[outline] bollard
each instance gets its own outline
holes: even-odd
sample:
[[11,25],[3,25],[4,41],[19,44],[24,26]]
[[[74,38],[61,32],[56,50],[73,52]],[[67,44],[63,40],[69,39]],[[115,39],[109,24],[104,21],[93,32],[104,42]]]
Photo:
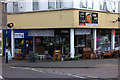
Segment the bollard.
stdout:
[[6,51],[6,63],[8,63],[8,53]]

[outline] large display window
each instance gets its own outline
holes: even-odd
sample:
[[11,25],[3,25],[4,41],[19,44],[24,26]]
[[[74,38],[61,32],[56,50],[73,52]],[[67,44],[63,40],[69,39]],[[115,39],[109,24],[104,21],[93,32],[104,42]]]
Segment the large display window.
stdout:
[[111,30],[107,29],[106,30],[104,29],[98,29],[97,34],[97,50],[101,50],[102,52],[109,51],[110,51],[111,47]]
[[51,36],[41,36],[35,37],[35,52],[39,54],[44,54],[44,51],[48,51],[48,49],[50,45],[50,43],[53,43],[55,50],[61,50],[62,54],[68,55],[67,54],[69,53],[70,49],[69,50],[70,44],[69,38],[70,39],[69,33],[69,29],[64,29],[66,30],[60,29],[55,29],[54,32],[54,36],[49,37]]
[[115,47],[120,47],[120,29],[116,29],[118,30],[115,30]]

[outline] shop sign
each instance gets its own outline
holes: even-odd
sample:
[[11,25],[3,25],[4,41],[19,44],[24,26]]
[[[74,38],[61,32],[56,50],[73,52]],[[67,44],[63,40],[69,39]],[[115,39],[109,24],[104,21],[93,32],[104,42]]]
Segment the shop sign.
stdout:
[[75,35],[90,35],[91,33],[91,29],[76,29],[75,31]]
[[98,24],[98,13],[93,13],[83,12],[79,12],[79,25],[82,26],[97,26]]
[[15,33],[14,37],[17,38],[24,38],[24,33]]
[[28,32],[28,36],[54,36],[54,30],[29,30]]

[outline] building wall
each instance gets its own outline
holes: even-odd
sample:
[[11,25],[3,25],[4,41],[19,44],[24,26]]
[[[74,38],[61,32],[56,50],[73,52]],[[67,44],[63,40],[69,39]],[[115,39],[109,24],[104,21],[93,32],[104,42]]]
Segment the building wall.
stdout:
[[[97,12],[96,11],[80,10],[74,9],[70,9],[68,10],[64,10],[48,11],[41,11],[28,13],[14,14],[9,14],[8,17],[8,23],[11,22],[13,22],[15,24],[14,29],[34,29],[49,28],[73,28],[71,27],[80,28],[118,28],[118,22],[113,23],[113,21],[117,19],[118,18],[118,14],[114,13]],[[85,12],[98,13],[98,26],[79,26],[79,11]]]
[[[33,5],[32,1],[34,0],[18,0],[18,12],[26,12],[33,11]],[[76,8],[81,9],[80,4],[81,6],[80,1],[82,0],[62,0],[63,2],[63,4],[62,9],[69,8]],[[49,10],[48,7],[48,0],[39,0],[39,10]],[[99,4],[101,4],[98,2],[102,0],[93,0],[93,9],[91,10],[103,11],[105,10],[100,10],[100,8]],[[8,8],[8,12],[10,13],[14,13],[13,9],[13,5],[12,0],[11,1],[10,3],[9,1]],[[116,6],[115,4],[115,13],[118,13],[118,2],[115,2]],[[108,4],[108,2],[106,3],[109,5],[107,7],[109,11],[112,11],[111,6],[111,4]],[[56,0],[52,0],[54,1]],[[104,3],[104,0],[103,1]]]

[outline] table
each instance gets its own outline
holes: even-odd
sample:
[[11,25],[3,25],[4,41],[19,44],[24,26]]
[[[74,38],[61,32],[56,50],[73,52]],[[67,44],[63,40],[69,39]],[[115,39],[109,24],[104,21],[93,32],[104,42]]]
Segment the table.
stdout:
[[39,60],[44,60],[46,56],[47,55],[38,55]]
[[118,58],[120,53],[120,50],[112,50],[110,51],[113,58]]
[[102,57],[103,59],[106,55],[107,56],[111,57],[111,53],[109,52],[104,52],[106,53],[102,53]]

